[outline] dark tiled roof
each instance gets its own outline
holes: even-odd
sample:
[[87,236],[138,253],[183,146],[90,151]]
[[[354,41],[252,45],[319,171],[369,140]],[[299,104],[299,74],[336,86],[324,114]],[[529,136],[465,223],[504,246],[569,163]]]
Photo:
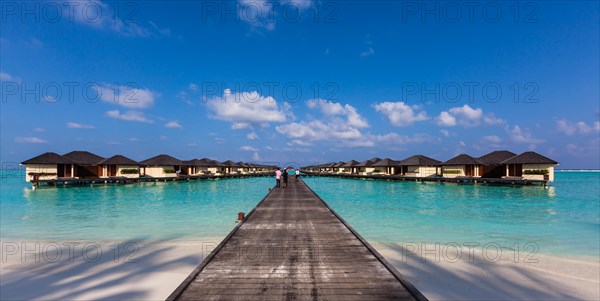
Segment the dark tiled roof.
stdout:
[[24,164],[77,164],[73,160],[52,152],[47,152],[43,154],[27,160],[21,163]]
[[371,166],[378,167],[397,166],[399,165],[400,161],[396,161],[389,158],[385,158],[376,163],[375,163]]
[[442,162],[435,159],[421,155],[415,155],[400,161],[400,165],[409,166],[436,166],[440,164]]
[[481,163],[476,159],[466,154],[461,154],[444,162],[440,165],[477,165]]
[[63,155],[63,156],[83,165],[95,165],[99,162],[106,159],[102,157],[87,151],[73,151],[71,152]]
[[172,157],[168,155],[162,154],[145,160],[140,162],[141,163],[145,165],[151,166],[155,166],[184,165],[182,161],[173,157]]
[[221,166],[230,167],[239,167],[239,164],[234,162],[230,160],[227,160],[227,161],[220,163],[223,165]]
[[344,167],[354,167],[358,164],[360,163],[354,160],[349,160],[351,161],[348,161],[341,166]]
[[358,167],[372,167],[373,165],[374,164],[380,161],[381,161],[381,159],[377,157],[367,160],[364,161],[356,165]]
[[504,161],[515,156],[516,156],[516,154],[509,151],[503,150],[499,151],[494,151],[480,157],[478,159],[482,164],[491,165],[499,164]]
[[140,163],[124,156],[120,155],[115,155],[115,156],[102,160],[97,164],[102,165],[137,165]]
[[503,164],[558,164],[558,162],[532,151],[528,151],[513,157],[501,162]]

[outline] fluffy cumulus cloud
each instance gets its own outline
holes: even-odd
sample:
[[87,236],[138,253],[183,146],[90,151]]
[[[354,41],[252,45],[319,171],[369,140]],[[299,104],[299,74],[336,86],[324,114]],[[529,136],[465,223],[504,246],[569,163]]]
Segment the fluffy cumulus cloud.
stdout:
[[68,128],[75,129],[95,129],[95,126],[91,125],[89,125],[73,122],[68,122],[67,125]]
[[600,132],[600,122],[598,121],[589,124],[583,121],[575,122],[571,122],[565,119],[557,120],[557,127],[559,131],[567,135],[572,135],[579,134],[583,135],[592,133],[596,133]]
[[154,121],[146,117],[142,112],[130,110],[122,113],[118,110],[110,110],[112,111],[107,111],[105,114],[107,117],[119,120],[125,121],[138,122],[147,123],[151,123]]
[[217,97],[207,100],[206,104],[213,118],[231,122],[233,129],[245,129],[250,128],[254,125],[259,125],[264,126],[273,123],[282,123],[293,117],[288,103],[279,104],[274,98],[261,96],[258,92],[249,92],[233,93],[229,90],[225,90],[222,97]]
[[354,107],[348,104],[343,105],[337,102],[332,102],[321,99],[313,99],[306,102],[307,106],[312,109],[318,109],[326,116],[345,116],[347,125],[357,128],[363,128],[370,127],[366,119],[360,115]]
[[508,129],[511,140],[516,143],[534,145],[539,144],[544,142],[542,139],[534,138],[530,131],[526,129],[522,129],[520,126],[516,125],[511,128],[509,127]]
[[16,140],[15,141],[19,143],[42,144],[48,143],[48,141],[38,137],[18,137],[14,139]]
[[505,124],[505,121],[497,117],[492,113],[484,114],[483,109],[479,108],[473,108],[468,105],[464,105],[461,107],[456,107],[452,108],[447,111],[442,111],[436,119],[437,125],[442,126],[450,127],[458,125],[465,127],[475,127],[482,124],[491,125],[500,125]]
[[250,140],[255,140],[259,139],[259,136],[255,133],[257,132],[251,132],[246,135],[246,138]]
[[154,103],[156,97],[158,97],[158,94],[146,88],[137,88],[129,86],[111,85],[96,85],[96,92],[101,100],[105,102],[133,109],[145,109],[151,107]]
[[389,121],[392,125],[399,126],[405,126],[413,124],[419,121],[423,121],[429,119],[425,111],[420,111],[420,106],[414,105],[410,106],[403,102],[384,102],[382,103],[377,103],[373,105],[374,109],[378,112],[382,113]]

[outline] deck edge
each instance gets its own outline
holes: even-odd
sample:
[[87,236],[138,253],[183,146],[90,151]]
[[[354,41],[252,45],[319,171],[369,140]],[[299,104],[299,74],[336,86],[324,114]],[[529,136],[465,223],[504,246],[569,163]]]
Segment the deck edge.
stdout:
[[430,301],[392,265],[374,248],[347,222],[334,210],[307,184],[301,179],[300,180],[334,215],[339,221],[347,227],[350,231],[384,266],[405,288],[417,301]]
[[216,255],[226,244],[231,238],[239,229],[250,217],[255,211],[268,197],[275,189],[275,187],[271,187],[268,192],[246,216],[241,222],[232,229],[229,233],[209,255],[203,260],[201,264],[196,267],[164,301],[174,301],[178,299],[185,290],[202,271],[212,260]]

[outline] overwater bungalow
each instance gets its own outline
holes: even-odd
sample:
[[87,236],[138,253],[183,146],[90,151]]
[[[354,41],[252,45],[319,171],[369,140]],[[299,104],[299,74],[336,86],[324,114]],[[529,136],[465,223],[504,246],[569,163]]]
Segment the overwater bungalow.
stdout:
[[140,163],[124,156],[120,155],[115,155],[115,156],[102,160],[98,164],[98,176],[101,178],[119,177],[136,178],[140,177],[140,171],[139,167]]
[[528,151],[503,161],[501,163],[506,166],[506,175],[509,177],[520,177],[527,180],[539,180],[554,181],[554,166],[559,164],[558,162],[532,151]]
[[239,167],[238,163],[228,160],[226,161],[221,163],[221,167],[222,165],[224,167],[223,172],[224,174],[228,174],[237,173]]
[[205,175],[216,174],[217,168],[218,168],[214,162],[214,161],[205,158],[201,159],[195,159],[183,161],[183,165],[182,169],[184,170],[187,175],[194,175],[192,176],[201,175]]
[[361,162],[355,166],[358,168],[357,173],[360,175],[372,175],[376,170],[379,174],[382,170],[382,168],[376,168],[376,167],[372,165],[378,162],[382,160],[381,159],[377,157]]
[[420,177],[427,177],[436,176],[440,174],[439,165],[441,161],[428,157],[421,155],[415,155],[402,160],[399,162],[400,170],[398,174],[403,176]]
[[76,162],[76,163],[72,177],[82,179],[89,179],[98,178],[100,170],[99,162],[106,159],[102,157],[87,151],[73,151],[63,155],[63,156]]
[[25,170],[26,174],[25,179],[28,183],[34,180],[55,180],[59,178],[71,178],[75,172],[75,168],[76,162],[68,158],[52,152],[47,152],[40,155],[20,163],[25,166]]
[[358,167],[355,167],[360,163],[354,160],[350,160],[346,162],[340,167],[342,168],[341,173],[353,174],[357,174],[357,171]]
[[466,154],[461,154],[440,164],[442,169],[442,173],[443,177],[447,178],[464,177],[480,177],[479,168],[481,164],[477,159],[470,156]]
[[502,163],[502,162],[517,155],[512,152],[504,150],[494,151],[482,156],[476,159],[480,162],[479,172],[483,178],[503,178],[506,174],[506,165]]
[[185,164],[180,160],[168,155],[162,154],[157,156],[150,158],[140,162],[142,166],[142,174],[148,177],[154,177],[158,178],[169,177],[176,177],[179,170],[181,172],[181,167]]
[[377,168],[383,168],[382,173],[388,175],[392,175],[396,174],[399,170],[399,165],[400,161],[393,160],[389,158],[386,158],[372,165]]

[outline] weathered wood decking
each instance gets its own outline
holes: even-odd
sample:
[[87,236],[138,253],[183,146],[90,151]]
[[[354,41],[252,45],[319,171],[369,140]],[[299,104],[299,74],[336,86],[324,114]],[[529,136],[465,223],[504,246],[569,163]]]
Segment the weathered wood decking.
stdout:
[[166,300],[427,300],[424,296],[411,285],[342,219],[333,212],[303,181],[295,182],[292,176],[288,188],[277,188],[268,194],[246,218],[244,222],[233,230],[223,241]]

